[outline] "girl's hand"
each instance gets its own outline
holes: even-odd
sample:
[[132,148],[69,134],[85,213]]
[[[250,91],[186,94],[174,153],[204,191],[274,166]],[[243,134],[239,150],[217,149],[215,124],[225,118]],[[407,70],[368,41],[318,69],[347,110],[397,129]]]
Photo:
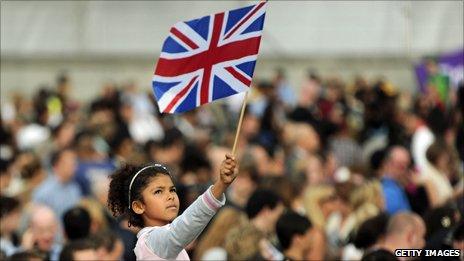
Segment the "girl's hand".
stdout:
[[226,158],[222,163],[220,169],[220,181],[226,185],[228,185],[232,183],[236,177],[237,174],[235,170],[236,164],[235,157],[229,154],[226,154]]
[[237,174],[235,169],[236,165],[235,157],[229,154],[226,154],[226,158],[222,163],[220,169],[220,177],[215,183],[212,188],[212,193],[213,195],[216,199],[220,199],[223,194],[226,190],[229,185],[233,182],[236,177]]

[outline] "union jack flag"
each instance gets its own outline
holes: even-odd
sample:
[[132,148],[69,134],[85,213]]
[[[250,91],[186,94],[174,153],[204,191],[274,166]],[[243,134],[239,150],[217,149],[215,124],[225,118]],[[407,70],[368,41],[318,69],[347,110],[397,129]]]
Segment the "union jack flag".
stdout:
[[154,73],[153,82],[154,94],[158,102],[160,112],[169,113],[178,113],[187,111],[212,101],[242,92],[247,91],[251,83],[260,43],[265,14],[266,2],[261,2],[255,5],[203,17],[198,19],[176,23],[170,30],[169,35],[165,41]]

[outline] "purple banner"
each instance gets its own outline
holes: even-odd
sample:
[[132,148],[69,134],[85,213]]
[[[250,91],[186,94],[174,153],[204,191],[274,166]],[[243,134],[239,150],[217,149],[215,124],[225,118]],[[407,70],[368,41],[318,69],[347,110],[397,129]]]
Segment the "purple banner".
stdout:
[[[460,82],[464,80],[464,48],[453,52],[444,54],[438,57],[437,64],[441,73],[450,77],[451,84],[453,88],[457,87]],[[427,82],[428,74],[426,66],[426,61],[424,60],[415,66],[415,71],[420,91],[423,92],[425,91]]]

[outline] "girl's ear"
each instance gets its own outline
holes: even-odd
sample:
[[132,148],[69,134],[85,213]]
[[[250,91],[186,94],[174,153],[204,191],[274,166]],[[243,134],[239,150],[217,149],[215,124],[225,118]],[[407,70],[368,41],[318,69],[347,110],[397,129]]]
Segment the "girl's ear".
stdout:
[[145,210],[145,206],[141,201],[137,200],[136,200],[132,202],[132,206],[131,207],[135,213],[141,215],[139,214],[143,214]]

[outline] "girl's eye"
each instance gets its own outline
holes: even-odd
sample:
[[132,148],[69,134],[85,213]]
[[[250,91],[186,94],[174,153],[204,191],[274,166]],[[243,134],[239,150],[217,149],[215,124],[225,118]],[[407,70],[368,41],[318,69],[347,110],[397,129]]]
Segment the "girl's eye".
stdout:
[[174,189],[173,187],[170,191],[170,192],[174,192],[175,194],[176,191],[175,187]]
[[157,194],[161,194],[163,192],[161,190],[157,190],[153,193]]

